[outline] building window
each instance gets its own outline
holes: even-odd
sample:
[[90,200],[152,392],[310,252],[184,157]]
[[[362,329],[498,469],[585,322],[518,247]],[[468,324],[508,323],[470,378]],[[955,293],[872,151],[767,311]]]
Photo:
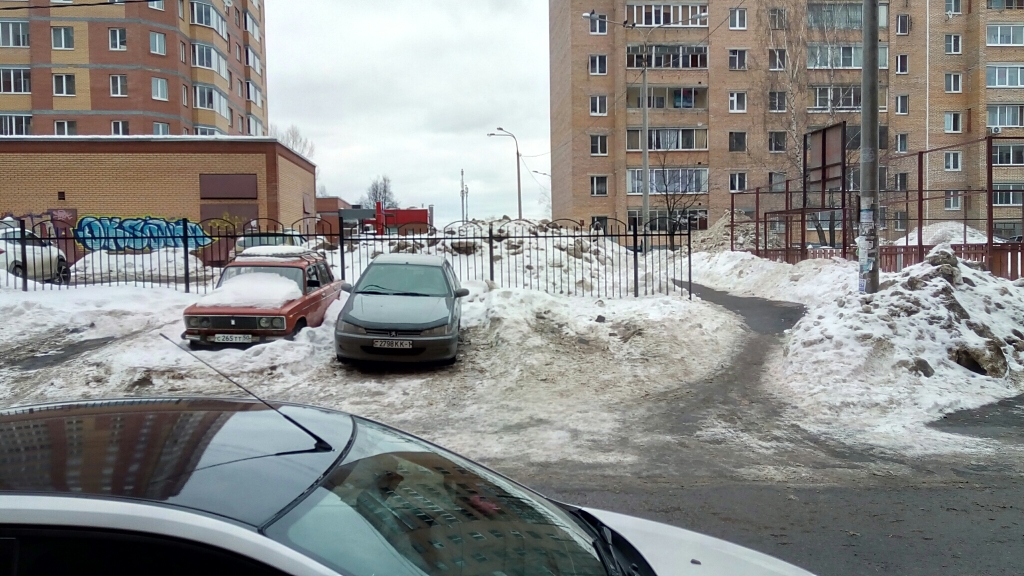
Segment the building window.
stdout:
[[737,192],[747,190],[747,172],[735,172],[729,174],[729,192]]
[[185,17],[185,4],[184,0],[178,0],[178,13],[179,19],[184,19]]
[[225,19],[213,5],[203,2],[191,1],[191,23],[194,24],[214,29],[221,37],[227,38],[227,24]]
[[962,125],[961,123],[962,117],[960,112],[945,112],[945,133],[962,133]]
[[903,172],[894,174],[894,189],[898,191],[907,191],[908,189],[909,173]]
[[[654,128],[648,130],[648,149],[653,150],[665,151],[672,150],[707,150],[707,128]],[[641,150],[641,129],[627,129],[627,151],[636,151]]]
[[945,0],[945,10],[947,14],[961,14],[961,0]]
[[193,108],[202,109],[213,110],[223,117],[228,119],[230,112],[228,102],[228,98],[219,90],[211,86],[196,85],[193,103]]
[[987,0],[987,8],[1000,10],[1009,9],[1024,9],[1024,0]]
[[945,190],[944,209],[950,211],[957,211],[961,209],[961,197],[958,191],[952,190]]
[[909,138],[909,134],[905,133],[901,133],[896,135],[895,145],[896,149],[896,152],[907,152],[909,148],[908,144]]
[[787,28],[786,10],[783,8],[776,8],[768,8],[768,16],[769,28],[772,30],[783,30]]
[[241,62],[241,48],[239,44],[235,44],[235,50],[236,60],[240,62]]
[[944,153],[944,171],[961,171],[961,152],[957,151],[948,151]]
[[245,96],[245,86],[242,80],[238,80],[237,85],[237,92],[238,96],[244,98]]
[[769,49],[768,56],[769,54],[769,69],[773,71],[778,71],[785,70],[786,66],[786,49]]
[[988,25],[987,28],[986,42],[988,46],[1024,46],[1024,24],[1004,24],[1002,25]]
[[745,152],[747,148],[746,143],[746,132],[729,132],[729,152]]
[[607,116],[607,96],[603,95],[590,96],[590,116]]
[[993,205],[998,206],[1022,206],[1022,202],[1024,195],[1024,183],[998,183],[993,185],[994,194],[993,195]]
[[28,68],[0,68],[0,94],[31,94],[31,70]]
[[[29,23],[26,21],[0,21],[0,47],[29,47]],[[5,119],[11,116],[4,116]]]
[[77,135],[77,121],[60,120],[54,122],[54,134],[60,136],[70,136]]
[[257,52],[247,45],[246,50],[246,65],[255,71],[255,74],[262,75],[262,71],[261,60]]
[[945,73],[945,92],[950,93],[962,93],[962,75],[959,73]]
[[606,231],[608,228],[608,216],[591,216],[591,229],[594,230]]
[[264,136],[264,130],[263,123],[259,119],[255,117],[250,115],[248,118],[248,135],[253,136],[260,137]]
[[770,91],[768,94],[768,106],[769,112],[785,112],[787,109],[787,93],[780,91]]
[[708,6],[706,0],[703,0],[699,3],[691,1],[690,3],[680,5],[648,4],[627,5],[626,10],[627,23],[638,26],[704,27],[708,27]]
[[112,135],[116,135],[125,136],[129,135],[129,125],[128,121],[122,121],[114,121],[111,123],[112,129]]
[[769,172],[769,190],[772,192],[784,192],[786,189],[786,172]]
[[152,9],[159,10],[163,11],[165,8],[164,4],[164,0],[152,0],[148,2],[148,7]]
[[770,131],[768,134],[768,144],[769,152],[785,152],[787,147],[787,133],[783,131]]
[[608,153],[608,137],[605,135],[590,135],[591,147],[591,156],[606,156]]
[[76,96],[75,74],[53,74],[53,94],[56,96]]
[[909,95],[897,95],[896,98],[896,108],[895,113],[899,115],[904,115],[909,114]]
[[125,28],[109,28],[109,49],[113,51],[123,51],[127,50],[127,33]]
[[989,105],[987,109],[987,114],[988,118],[987,127],[1024,127],[1024,105],[1018,105]]
[[993,156],[992,161],[994,165],[1003,166],[1019,166],[1024,165],[1024,145],[997,145],[993,147]]
[[896,74],[909,74],[909,55],[905,54],[899,54],[896,58]]
[[51,27],[52,45],[52,49],[57,50],[74,50],[74,27]]
[[747,109],[746,92],[729,92],[729,113],[745,113]]
[[897,16],[896,35],[908,35],[910,31],[911,27],[911,19],[909,14],[898,14]]
[[[607,16],[603,14],[596,14],[590,17],[590,34],[597,35],[603,35],[607,34]],[[236,14],[236,24],[237,22],[237,12]]]
[[246,81],[246,93],[247,100],[253,102],[258,107],[262,108],[263,102],[262,92],[254,82],[250,81]]
[[945,37],[945,54],[962,54],[962,36],[958,34],[947,34]]
[[742,49],[731,49],[729,52],[729,70],[747,70],[747,51]]
[[153,122],[153,135],[169,135],[170,131],[170,125],[167,123],[157,122]]
[[188,106],[188,98],[189,90],[187,85],[182,85],[182,102],[183,106],[187,108]]
[[110,75],[110,84],[111,96],[116,97],[128,97],[128,79],[127,75]]
[[[840,45],[812,43],[807,45],[807,69],[861,69],[863,65],[863,46],[859,44]],[[879,45],[879,69],[888,69],[888,53],[889,49],[887,45]]]
[[153,54],[162,55],[166,55],[166,38],[165,34],[151,31],[150,34],[150,52]]
[[1015,64],[1011,65],[988,65],[986,68],[986,85],[990,88],[1015,88],[1024,87],[1024,65]]
[[251,15],[247,10],[244,16],[245,29],[256,42],[260,42],[260,30],[257,19]]
[[607,196],[608,192],[608,176],[590,176],[591,188],[591,196]]
[[862,94],[860,85],[849,85],[845,86],[820,86],[814,87],[814,101],[812,107],[813,111],[827,111],[831,110],[854,111],[860,110],[861,106],[861,98]]
[[731,8],[729,14],[729,30],[747,30],[747,12],[745,8]]
[[152,99],[156,100],[167,101],[169,97],[168,80],[161,78],[152,78],[151,85],[152,83]]
[[[708,192],[708,168],[651,168],[649,174],[649,183],[651,192],[659,194],[699,194]],[[642,194],[642,169],[630,168],[627,171],[627,194],[633,195]]]
[[589,59],[589,73],[592,75],[607,75],[607,55],[591,55]]
[[30,135],[31,131],[31,115],[16,115],[6,114],[0,116],[0,136],[19,136]]
[[658,45],[649,47],[650,51],[645,59],[642,45],[628,45],[627,50],[627,68],[638,69],[645,67],[667,69],[707,69],[707,46],[701,45]]

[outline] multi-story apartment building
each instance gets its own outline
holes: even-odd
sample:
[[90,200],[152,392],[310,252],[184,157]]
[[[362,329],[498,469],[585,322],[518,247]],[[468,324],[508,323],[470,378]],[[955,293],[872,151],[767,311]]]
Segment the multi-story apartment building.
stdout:
[[[849,123],[850,188],[860,186],[857,165],[861,100],[862,4],[859,0],[694,0],[647,2],[640,0],[550,0],[552,177],[553,216],[592,223],[613,219],[635,223],[641,207],[641,76],[646,65],[648,80],[651,218],[689,210],[716,220],[730,208],[729,193],[759,187],[782,191],[787,180],[801,178],[804,132],[842,121]],[[1024,0],[896,0],[880,3],[880,181],[885,190],[917,190],[916,151],[952,147],[924,155],[923,189],[939,191],[934,210],[952,219],[972,209],[980,214],[982,202],[962,201],[963,191],[985,189],[989,156],[984,142],[969,144],[994,132],[1024,138]],[[1024,186],[1024,145],[998,139],[992,155],[996,206],[1015,207],[1016,221],[1006,218],[998,234],[1020,234],[1021,190]]]
[[0,0],[0,135],[60,135],[223,134],[263,136],[267,122],[267,110],[263,36],[264,8],[260,0],[112,0],[105,6],[83,0]]

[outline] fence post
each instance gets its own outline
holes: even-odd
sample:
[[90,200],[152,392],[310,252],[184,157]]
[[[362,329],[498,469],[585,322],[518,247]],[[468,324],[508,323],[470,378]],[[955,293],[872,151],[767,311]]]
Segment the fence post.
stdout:
[[[736,224],[735,215],[735,195],[731,193],[730,198],[730,228],[729,232],[730,238],[730,251],[735,251],[734,234],[734,229]],[[688,225],[688,234],[689,232],[689,223]],[[710,209],[709,212],[710,215]]]
[[692,229],[688,218],[687,228],[688,268],[688,286],[689,300],[692,300],[692,241],[691,243],[692,235]]
[[634,248],[633,253],[634,283],[634,296],[639,297],[638,288],[639,284],[638,279],[638,252],[639,250],[637,224],[633,226],[633,244]]
[[[924,222],[924,195],[925,191],[924,184],[924,152],[918,152],[917,169],[918,167],[917,230],[917,258],[915,263],[919,263],[924,261],[923,231]],[[909,209],[908,207],[907,224],[909,226]],[[991,162],[991,156],[988,161]]]
[[338,211],[339,227],[339,233],[338,231],[339,242],[340,264],[341,268],[340,279],[345,282],[346,279],[345,271],[346,269],[346,265],[345,254],[346,250],[344,234],[344,222],[341,209]]
[[22,267],[22,291],[27,292],[28,290],[28,269],[27,246],[27,235],[24,219],[19,219],[20,235],[20,252]]
[[492,282],[494,281],[494,260],[493,256],[494,244],[493,227],[493,223],[489,225],[488,239],[489,255],[489,277]]
[[185,292],[190,293],[190,269],[188,235],[189,220],[186,218],[182,218],[182,235],[184,255],[184,261],[185,265],[184,274]]

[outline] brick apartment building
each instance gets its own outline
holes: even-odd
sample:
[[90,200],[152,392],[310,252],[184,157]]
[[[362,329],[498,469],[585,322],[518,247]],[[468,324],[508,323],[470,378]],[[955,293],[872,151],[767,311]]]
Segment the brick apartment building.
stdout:
[[116,0],[101,6],[75,6],[84,0],[0,0],[0,135],[210,135],[217,134],[263,136],[267,122],[263,36],[264,8],[260,0],[157,0],[144,2]]
[[[612,218],[634,224],[641,207],[641,78],[644,41],[649,44],[651,218],[664,217],[672,210],[718,219],[730,208],[730,193],[760,187],[780,191],[801,175],[802,135],[807,131],[846,120],[851,163],[848,185],[857,189],[862,58],[861,1],[762,0],[726,2],[699,0],[651,3],[629,0],[550,0],[551,127],[553,216],[592,223]],[[968,191],[985,189],[988,152],[983,137],[1000,132],[992,153],[997,235],[1021,235],[1021,199],[1024,176],[1024,0],[903,0],[880,3],[880,184],[888,192],[918,189],[917,151],[951,147],[923,155],[923,187],[939,195],[923,206],[929,217],[976,218],[987,209],[985,197]],[[903,207],[904,213],[887,215],[898,227],[917,206]],[[608,21],[583,17],[592,11]]]

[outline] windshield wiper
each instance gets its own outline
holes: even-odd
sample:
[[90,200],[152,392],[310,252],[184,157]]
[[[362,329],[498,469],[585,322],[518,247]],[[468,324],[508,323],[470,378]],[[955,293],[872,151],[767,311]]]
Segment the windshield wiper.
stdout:
[[596,536],[591,543],[609,576],[635,576],[636,572],[632,570],[627,571],[614,554],[611,533],[604,525],[588,514],[578,509],[563,508],[567,511],[586,527],[588,532]]
[[390,295],[403,296],[426,297],[432,296],[433,295],[415,292],[395,292]]
[[383,295],[391,295],[393,293],[376,290],[361,290],[355,293],[360,294]]

